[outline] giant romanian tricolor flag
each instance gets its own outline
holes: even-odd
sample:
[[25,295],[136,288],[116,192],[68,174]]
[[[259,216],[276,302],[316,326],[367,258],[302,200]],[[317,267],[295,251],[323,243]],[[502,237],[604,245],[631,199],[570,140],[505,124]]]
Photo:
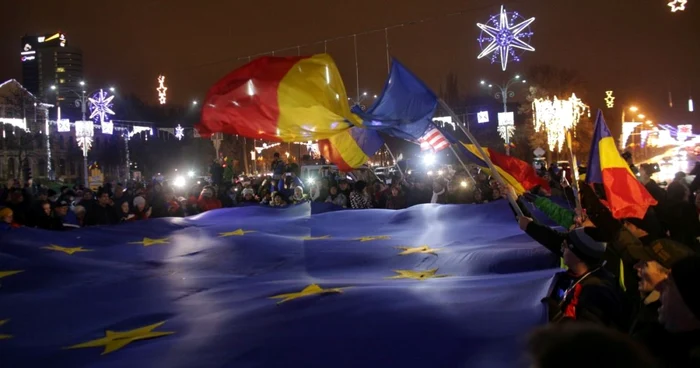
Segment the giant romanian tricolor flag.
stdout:
[[587,183],[602,183],[605,189],[606,198],[613,216],[618,219],[632,217],[642,219],[650,206],[656,205],[657,201],[651,196],[644,186],[636,178],[625,161],[620,155],[613,138],[605,122],[602,112],[599,109],[596,122],[595,132],[590,150],[586,180]]
[[261,57],[231,72],[211,87],[204,101],[200,124],[195,127],[201,135],[208,136],[214,133],[236,134],[251,138],[284,142],[302,142],[329,139],[327,143],[334,146],[327,150],[332,156],[326,157],[342,169],[347,169],[361,165],[381,146],[382,140],[376,131],[352,133],[350,128],[362,125],[362,119],[351,113],[344,85],[337,67],[329,55],[322,54],[306,57]]

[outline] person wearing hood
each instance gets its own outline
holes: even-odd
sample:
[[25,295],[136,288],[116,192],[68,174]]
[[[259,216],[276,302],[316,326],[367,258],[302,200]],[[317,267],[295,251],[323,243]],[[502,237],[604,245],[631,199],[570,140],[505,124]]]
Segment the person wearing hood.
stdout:
[[325,201],[327,203],[331,203],[335,205],[340,207],[347,208],[347,197],[342,193],[341,193],[336,185],[332,185],[330,188],[329,193]]
[[557,259],[562,258],[568,270],[557,274],[553,293],[542,301],[547,303],[551,323],[572,320],[590,322],[625,331],[628,326],[625,316],[624,299],[623,292],[614,276],[604,268],[604,256],[608,244],[600,241],[595,227],[580,227],[563,234],[544,225],[535,223],[531,218],[520,216],[518,220],[520,228],[555,255]]
[[303,192],[303,188],[299,186],[295,186],[293,190],[293,194],[289,199],[291,203],[295,204],[304,202],[308,200],[308,196]]
[[145,220],[150,218],[152,214],[152,207],[147,206],[147,202],[145,198],[141,196],[136,196],[133,201],[133,206],[134,204],[133,210],[134,218],[126,218],[129,220]]
[[241,196],[241,204],[257,204],[258,202],[255,198],[255,193],[253,189],[249,187],[242,189]]

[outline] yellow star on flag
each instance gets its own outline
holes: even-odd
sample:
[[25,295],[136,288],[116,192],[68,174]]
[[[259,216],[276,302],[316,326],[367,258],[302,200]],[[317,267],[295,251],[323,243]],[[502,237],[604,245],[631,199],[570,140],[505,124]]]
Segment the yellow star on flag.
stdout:
[[225,232],[219,233],[219,237],[239,236],[242,236],[248,233],[254,232],[256,231],[249,230],[237,229],[237,230],[229,232]]
[[164,324],[166,322],[164,321],[158,323],[126,331],[116,331],[106,330],[105,336],[94,340],[63,348],[66,349],[73,349],[105,346],[104,350],[101,355],[104,355],[120,349],[132,342],[142,340],[160,337],[173,334],[176,332],[164,332],[152,331],[155,329]]
[[17,274],[25,271],[23,270],[14,270],[10,271],[0,271],[0,279],[6,277]]
[[439,250],[430,247],[426,245],[422,246],[416,247],[395,247],[398,249],[403,251],[399,253],[399,255],[420,254],[427,254],[438,255],[435,253]]
[[169,244],[168,238],[164,238],[154,239],[146,237],[144,237],[142,241],[135,242],[131,242],[128,244],[140,244],[146,247],[156,244]]
[[334,293],[342,293],[344,288],[331,288],[325,289],[316,284],[312,284],[304,288],[301,292],[281,294],[270,297],[270,299],[283,299],[276,304],[279,304],[296,299],[308,296],[314,295],[318,295]]
[[354,239],[355,240],[362,242],[364,242],[376,240],[386,240],[390,239],[390,236],[382,235],[378,236],[366,236]]
[[424,280],[432,278],[438,278],[449,277],[449,275],[435,275],[438,270],[437,268],[434,269],[421,271],[407,270],[394,270],[394,272],[398,274],[387,279],[405,279]]
[[83,246],[77,247],[64,247],[52,244],[51,245],[41,248],[54,251],[63,252],[69,255],[73,255],[74,253],[81,252],[88,252],[92,251],[91,249],[87,249],[82,247]]
[[326,235],[322,236],[315,237],[311,236],[307,236],[301,237],[301,240],[318,240],[329,239],[330,237],[330,235]]
[[[13,338],[12,337],[12,335],[4,334],[0,334],[0,340],[7,339]],[[5,324],[10,320],[8,319],[4,320],[0,320],[0,326],[1,326]]]

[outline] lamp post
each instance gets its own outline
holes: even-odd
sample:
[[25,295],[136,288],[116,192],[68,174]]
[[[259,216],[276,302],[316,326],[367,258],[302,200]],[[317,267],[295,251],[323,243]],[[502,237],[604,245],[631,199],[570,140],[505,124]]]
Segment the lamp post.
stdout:
[[364,101],[370,98],[375,99],[379,96],[375,95],[370,95],[366,92],[361,93],[363,94],[358,94],[356,98],[357,99],[353,99],[349,97],[348,96],[348,101],[350,101],[351,108],[353,106],[357,106],[363,111],[365,111],[367,107],[363,104]]
[[[94,123],[87,120],[87,112],[89,99],[85,89],[86,82],[80,80],[81,93],[71,90],[67,90],[76,95],[78,98],[75,102],[76,107],[81,107],[82,120],[75,125],[76,133],[76,140],[83,152],[84,166],[83,170],[84,180],[84,184],[86,188],[89,186],[88,173],[88,163],[87,156],[92,145],[94,134]],[[58,90],[55,85],[51,85],[51,90],[57,91],[57,100],[58,98]],[[115,91],[114,87],[108,87],[111,92]],[[60,107],[59,109],[59,120],[60,118]]]
[[[497,91],[493,94],[496,99],[501,101],[503,105],[503,112],[507,114],[507,104],[508,98],[512,98],[515,96],[515,92],[510,88],[517,84],[525,84],[527,80],[521,79],[520,75],[516,75],[503,84],[496,84],[488,83],[482,79],[479,84],[484,87],[488,87],[490,89],[496,87]],[[510,126],[500,126],[499,122],[499,129],[503,129],[503,134],[506,144],[506,155],[510,155],[510,140],[513,128]]]

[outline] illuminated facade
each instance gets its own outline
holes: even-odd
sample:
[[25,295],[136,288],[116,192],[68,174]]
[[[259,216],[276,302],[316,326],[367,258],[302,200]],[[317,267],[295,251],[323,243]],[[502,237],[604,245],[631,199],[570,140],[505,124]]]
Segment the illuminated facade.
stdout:
[[68,45],[66,37],[63,33],[58,32],[53,34],[22,37],[21,44],[20,59],[22,63],[22,85],[31,93],[45,100],[55,102],[53,97],[48,96],[54,92],[50,90],[51,85],[56,85],[59,102],[67,98],[70,103],[62,103],[62,108],[74,105],[71,90],[81,92],[80,82],[83,78],[82,50]]

